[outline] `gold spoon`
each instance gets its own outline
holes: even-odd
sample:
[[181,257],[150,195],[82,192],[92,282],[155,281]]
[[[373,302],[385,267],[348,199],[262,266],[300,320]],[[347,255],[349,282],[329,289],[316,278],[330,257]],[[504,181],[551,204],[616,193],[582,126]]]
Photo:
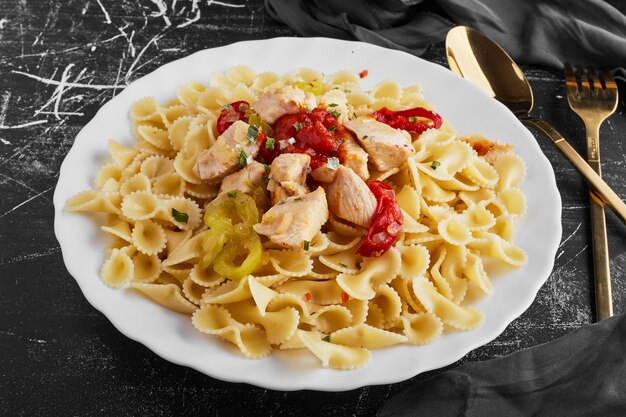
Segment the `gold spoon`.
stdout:
[[543,120],[532,118],[529,114],[533,106],[533,96],[531,88],[522,71],[509,55],[495,43],[477,31],[464,26],[458,26],[448,32],[446,40],[446,50],[448,62],[451,70],[464,78],[474,82],[490,95],[508,107],[518,118],[521,122],[527,126],[533,127],[550,139],[554,144],[582,175],[588,183],[590,187],[601,199],[626,224],[626,205],[620,198],[561,135],[553,127]]

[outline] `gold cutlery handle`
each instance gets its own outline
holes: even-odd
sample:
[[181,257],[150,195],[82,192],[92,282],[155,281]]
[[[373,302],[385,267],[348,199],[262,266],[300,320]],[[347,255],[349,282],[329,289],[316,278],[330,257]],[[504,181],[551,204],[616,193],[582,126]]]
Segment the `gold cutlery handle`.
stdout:
[[561,152],[574,166],[583,176],[588,183],[590,187],[603,202],[626,224],[626,205],[621,199],[584,159],[578,153],[563,137],[559,132],[555,130],[552,126],[543,120],[524,117],[520,117],[520,121],[527,126],[534,127],[550,139]]
[[[594,276],[596,315],[596,319],[599,321],[613,316],[612,294],[611,287],[606,221],[605,216],[604,205],[600,198],[593,192],[590,192],[590,207]],[[599,138],[599,123],[593,123],[590,125],[586,123],[587,137],[587,156],[588,162],[592,169],[601,177]]]

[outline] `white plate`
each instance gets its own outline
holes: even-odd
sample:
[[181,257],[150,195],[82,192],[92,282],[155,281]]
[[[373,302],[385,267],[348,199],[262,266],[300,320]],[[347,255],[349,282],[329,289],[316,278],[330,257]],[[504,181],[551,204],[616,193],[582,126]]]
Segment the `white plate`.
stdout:
[[[561,204],[552,169],[533,137],[506,108],[471,84],[442,67],[405,53],[362,43],[319,38],[278,38],[267,40],[243,42],[203,51],[165,65],[133,83],[99,110],[93,119],[81,130],[61,167],[59,181],[54,195],[55,230],[67,269],[76,280],[88,301],[101,312],[125,335],[143,344],[165,359],[189,367],[221,380],[246,383],[279,390],[311,389],[329,391],[342,391],[368,385],[393,383],[407,379],[423,372],[448,365],[463,357],[466,353],[496,338],[507,325],[527,309],[552,270],[555,253],[561,237]],[[153,96],[161,102],[174,98],[177,87],[192,80],[207,82],[210,74],[240,64],[247,65],[259,71],[274,71],[280,74],[303,67],[311,67],[329,73],[345,69],[357,72],[368,69],[370,74],[362,81],[366,89],[385,79],[397,80],[401,85],[421,84],[427,100],[433,103],[436,110],[462,134],[478,133],[515,145],[516,151],[527,163],[527,176],[522,188],[528,199],[528,213],[518,226],[517,242],[528,254],[528,263],[522,268],[494,278],[494,294],[473,304],[485,313],[485,322],[473,331],[446,334],[427,346],[400,346],[374,351],[371,363],[353,372],[322,369],[317,360],[305,352],[276,351],[269,357],[259,360],[246,360],[226,343],[202,334],[194,329],[188,316],[171,312],[129,291],[110,289],[101,282],[99,273],[105,254],[103,234],[89,216],[63,212],[65,201],[76,193],[91,188],[96,173],[107,154],[106,143],[111,137],[132,145],[128,110],[133,102],[144,96]]]

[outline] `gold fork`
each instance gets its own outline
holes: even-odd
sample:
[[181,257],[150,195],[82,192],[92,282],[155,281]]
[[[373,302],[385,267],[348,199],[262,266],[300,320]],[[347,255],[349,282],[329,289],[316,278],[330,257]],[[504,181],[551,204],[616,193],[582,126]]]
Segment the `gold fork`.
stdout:
[[[612,76],[606,71],[597,72],[592,68],[584,69],[577,65],[575,70],[567,63],[564,68],[567,88],[568,100],[570,107],[584,122],[587,135],[587,159],[589,164],[599,175],[601,174],[600,161],[599,127],[606,118],[615,112],[618,101],[618,93],[616,84]],[[603,200],[590,191],[590,202],[595,291],[596,311],[596,317],[598,321],[613,316],[613,311],[606,226]]]

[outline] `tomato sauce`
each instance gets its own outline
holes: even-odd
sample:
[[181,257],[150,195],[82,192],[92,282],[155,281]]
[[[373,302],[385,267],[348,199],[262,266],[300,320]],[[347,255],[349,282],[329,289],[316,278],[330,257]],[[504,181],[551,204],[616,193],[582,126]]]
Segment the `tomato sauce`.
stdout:
[[377,201],[377,206],[370,226],[362,244],[358,249],[357,253],[366,257],[378,257],[384,253],[395,243],[403,225],[403,215],[395,197],[395,192],[390,186],[380,181],[367,181],[368,186],[374,195]]
[[246,121],[247,117],[246,112],[250,107],[249,103],[245,101],[236,101],[223,108],[217,120],[216,125],[217,132],[221,135],[225,131],[236,121],[239,120]]
[[[287,114],[280,117],[273,125],[273,134],[274,140],[273,149],[268,149],[265,142],[263,142],[257,159],[261,162],[268,164],[276,157],[283,153],[305,153],[311,157],[311,169],[315,169],[326,164],[330,157],[339,157],[339,150],[343,141],[342,137],[350,133],[337,121],[336,117],[326,110],[321,108],[316,108],[309,112],[304,110],[294,114]],[[286,142],[293,138],[292,143]]]

